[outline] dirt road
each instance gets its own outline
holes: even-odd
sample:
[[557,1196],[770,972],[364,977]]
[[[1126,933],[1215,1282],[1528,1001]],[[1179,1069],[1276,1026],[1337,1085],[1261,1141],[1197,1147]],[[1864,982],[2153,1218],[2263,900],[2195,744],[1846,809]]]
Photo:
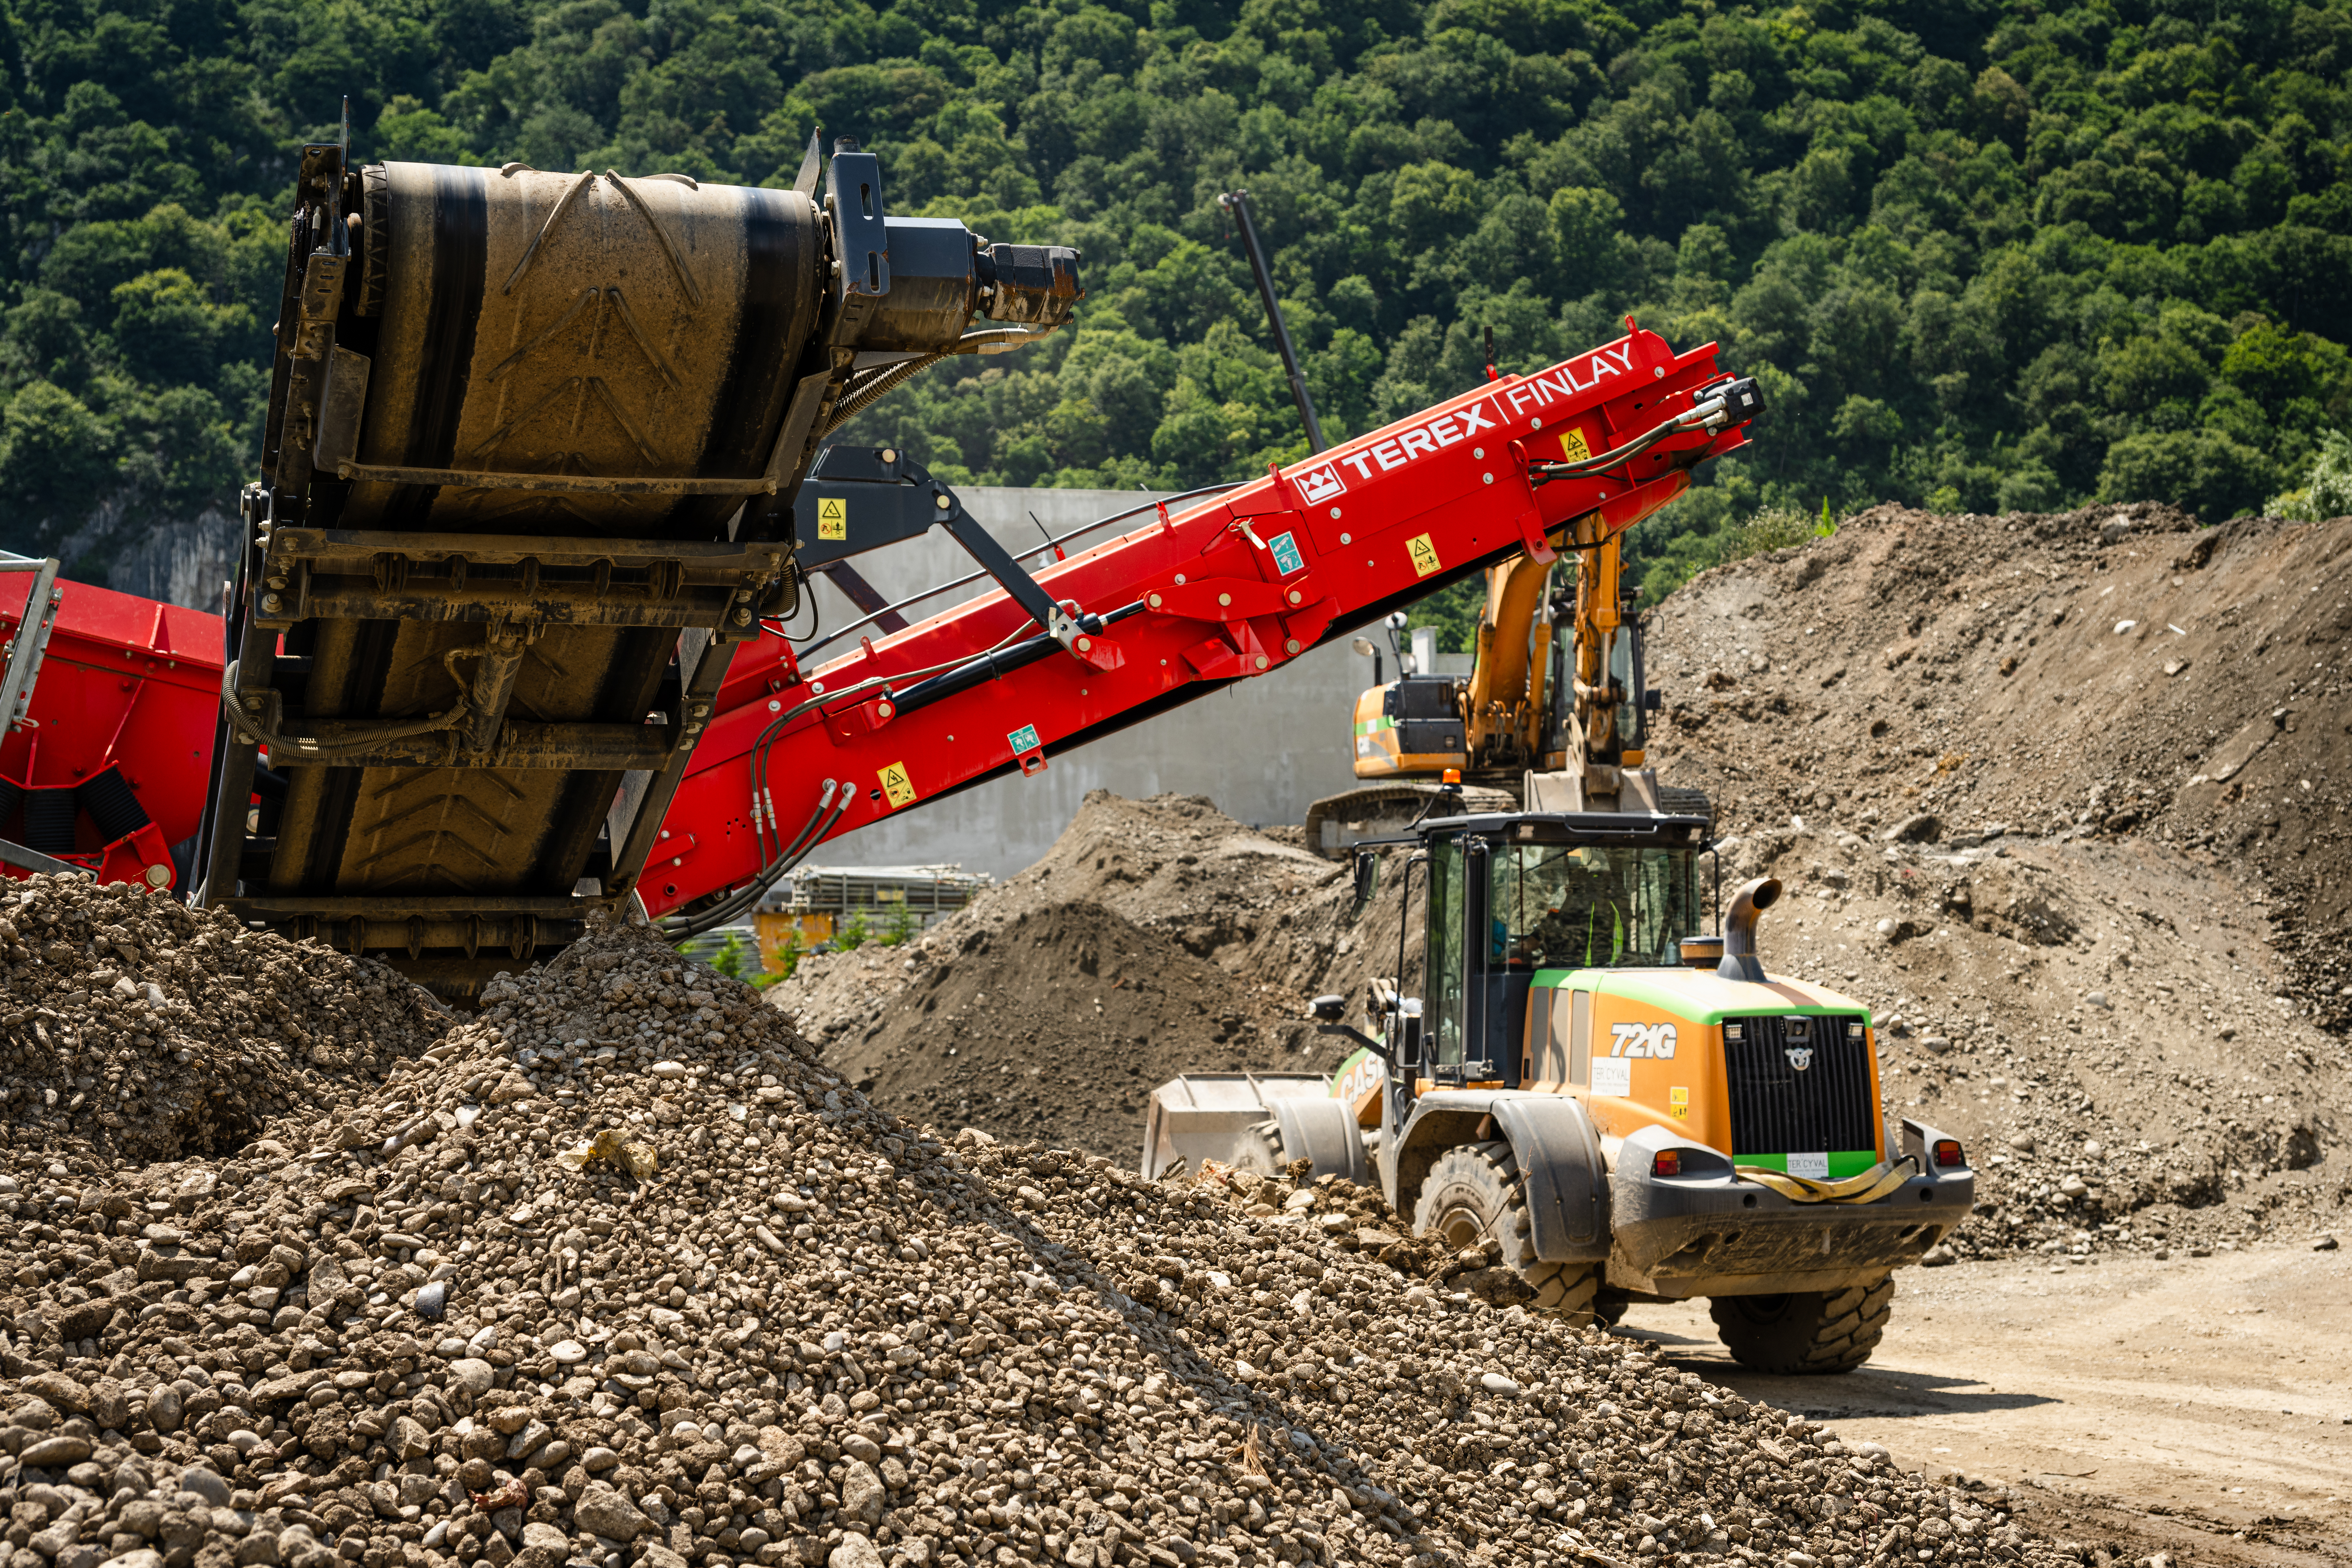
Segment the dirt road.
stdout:
[[1764,1377],[1737,1367],[1717,1342],[1705,1306],[1632,1308],[1622,1331],[1657,1343],[1690,1371],[1828,1424],[1844,1440],[1882,1442],[1907,1468],[1945,1470],[2021,1490],[2024,1510],[2053,1534],[2121,1547],[2123,1563],[2163,1552],[2191,1564],[2352,1563],[2352,1250],[2314,1251],[2299,1243],[2161,1261],[2133,1256],[2070,1266],[2013,1258],[1906,1273],[1887,1339],[1869,1366],[1842,1378]]

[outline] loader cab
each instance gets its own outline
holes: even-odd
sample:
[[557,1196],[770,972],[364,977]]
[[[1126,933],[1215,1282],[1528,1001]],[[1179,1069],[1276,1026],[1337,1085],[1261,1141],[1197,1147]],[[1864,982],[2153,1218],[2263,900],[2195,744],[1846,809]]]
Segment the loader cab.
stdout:
[[1566,1081],[1570,1064],[1544,1062],[1536,1046],[1553,1033],[1530,1010],[1558,994],[1553,986],[1536,984],[1543,973],[1604,968],[1671,968],[1679,964],[1681,942],[1706,929],[1707,910],[1699,861],[1708,837],[1704,817],[1580,814],[1469,816],[1423,824],[1420,861],[1426,879],[1422,1016],[1398,1077],[1406,1100],[1420,1089]]

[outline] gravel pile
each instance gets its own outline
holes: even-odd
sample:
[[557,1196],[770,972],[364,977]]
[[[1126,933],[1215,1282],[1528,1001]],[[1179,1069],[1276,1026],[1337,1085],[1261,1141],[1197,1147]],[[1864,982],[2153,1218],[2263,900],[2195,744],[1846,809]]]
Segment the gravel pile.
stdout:
[[37,875],[0,886],[0,1146],[87,1166],[89,1160],[150,1162],[233,1151],[270,1118],[302,1111],[330,1114],[340,1098],[436,1039],[446,1021],[428,997],[384,965],[246,931],[226,910],[195,911],[135,884],[94,887],[79,876]]
[[1641,1562],[1701,1552],[1837,1568],[1905,1562],[2053,1562],[1981,1494],[1937,1488],[1618,1343],[1455,1289],[1486,1261],[1473,1256],[1433,1287],[1380,1261],[1395,1238],[1367,1226],[1363,1194],[1275,1181],[1150,1186],[1103,1158],[1001,1144],[969,1131],[946,1144],[866,1103],[745,987],[688,966],[644,932],[614,932],[485,993],[486,1010],[308,1140],[264,1137],[221,1162],[96,1174],[58,1163],[0,1202],[0,1252],[72,1285],[18,1282],[0,1340],[0,1503],[10,1518],[8,1568],[389,1568],[929,1563]]

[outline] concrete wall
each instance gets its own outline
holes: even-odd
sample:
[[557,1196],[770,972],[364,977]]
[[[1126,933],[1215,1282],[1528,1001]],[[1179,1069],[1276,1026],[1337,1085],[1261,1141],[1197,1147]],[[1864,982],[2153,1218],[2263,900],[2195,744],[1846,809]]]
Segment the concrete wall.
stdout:
[[[1352,784],[1350,742],[1353,702],[1372,679],[1371,660],[1351,653],[1345,639],[1313,650],[1288,665],[1076,751],[1054,756],[1041,775],[1001,779],[899,815],[828,843],[811,858],[812,864],[871,866],[955,863],[1003,879],[1036,861],[1067,826],[1087,791],[1101,787],[1129,797],[1169,792],[1204,795],[1238,820],[1258,826],[1300,823],[1310,801]],[[1036,549],[1042,539],[1031,512],[1055,535],[1154,497],[1142,492],[975,488],[958,491],[969,510],[1009,550]],[[977,570],[970,558],[940,530],[923,539],[857,558],[853,564],[890,601]],[[859,614],[822,580],[816,590],[824,628],[839,628]],[[986,581],[910,611],[910,619],[989,590]],[[1074,542],[1072,552],[1139,524],[1138,519]]]

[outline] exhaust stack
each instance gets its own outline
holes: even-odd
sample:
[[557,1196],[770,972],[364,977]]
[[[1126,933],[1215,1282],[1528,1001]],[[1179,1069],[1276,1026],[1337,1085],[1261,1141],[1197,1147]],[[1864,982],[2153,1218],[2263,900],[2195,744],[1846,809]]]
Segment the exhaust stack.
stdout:
[[1759,914],[1779,900],[1783,886],[1777,879],[1760,877],[1738,888],[1723,921],[1723,956],[1716,971],[1720,978],[1762,983],[1768,978],[1756,951],[1755,931]]

